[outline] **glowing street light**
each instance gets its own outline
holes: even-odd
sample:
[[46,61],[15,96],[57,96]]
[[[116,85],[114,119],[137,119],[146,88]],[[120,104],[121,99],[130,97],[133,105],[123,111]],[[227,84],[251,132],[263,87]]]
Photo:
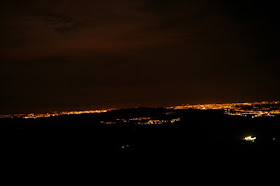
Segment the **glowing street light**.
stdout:
[[254,142],[256,139],[256,137],[254,137],[248,136],[244,138],[244,140]]

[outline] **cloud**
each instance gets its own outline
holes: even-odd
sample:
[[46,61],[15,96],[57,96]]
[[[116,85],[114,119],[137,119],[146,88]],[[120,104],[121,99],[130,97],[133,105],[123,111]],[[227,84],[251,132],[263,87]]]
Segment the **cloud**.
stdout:
[[48,26],[52,28],[55,32],[59,32],[58,33],[63,35],[69,33],[67,32],[72,32],[80,28],[81,22],[78,21],[73,19],[71,16],[69,16],[61,14],[52,14],[50,13],[45,16],[42,17],[43,21],[45,21]]

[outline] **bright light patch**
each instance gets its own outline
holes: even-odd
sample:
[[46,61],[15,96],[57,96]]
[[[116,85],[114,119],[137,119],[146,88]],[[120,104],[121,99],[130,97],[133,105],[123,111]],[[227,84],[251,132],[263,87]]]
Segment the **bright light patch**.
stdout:
[[254,142],[256,139],[256,137],[254,137],[248,136],[244,138],[244,140]]

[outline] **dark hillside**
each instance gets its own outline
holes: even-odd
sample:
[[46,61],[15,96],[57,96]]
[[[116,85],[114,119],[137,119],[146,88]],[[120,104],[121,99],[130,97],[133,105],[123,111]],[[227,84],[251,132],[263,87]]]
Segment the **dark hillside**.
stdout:
[[[33,119],[1,119],[1,145],[3,150],[8,153],[15,154],[40,154],[45,156],[47,154],[59,154],[92,157],[92,155],[105,154],[126,153],[141,154],[145,156],[153,154],[153,155],[168,154],[172,156],[195,156],[205,154],[212,156],[220,154],[240,154],[265,151],[270,152],[276,151],[280,141],[280,136],[279,117],[250,118],[224,115],[222,111],[200,110],[175,110],[145,108],[116,110],[105,113],[73,115]],[[244,141],[244,136],[257,136],[255,142]],[[166,121],[166,123],[145,125],[150,120],[159,122]],[[181,121],[172,121],[178,117]],[[116,122],[113,124],[103,124],[109,122]]]

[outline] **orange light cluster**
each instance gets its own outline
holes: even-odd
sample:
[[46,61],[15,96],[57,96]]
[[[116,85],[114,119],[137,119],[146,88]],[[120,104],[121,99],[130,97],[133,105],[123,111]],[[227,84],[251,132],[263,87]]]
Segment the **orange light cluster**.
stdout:
[[264,116],[273,117],[276,115],[280,114],[280,106],[279,108],[280,101],[274,101],[272,102],[265,101],[261,102],[256,102],[248,103],[250,102],[244,103],[234,103],[214,104],[208,104],[186,105],[178,106],[166,107],[169,109],[188,109],[209,110],[224,110],[224,113],[230,115],[245,116],[243,117],[251,116],[252,118],[257,117],[262,117]]
[[56,116],[67,115],[71,115],[86,114],[97,113],[101,113],[108,112],[110,110],[115,110],[113,109],[106,109],[102,110],[96,110],[78,111],[69,111],[59,112],[45,113],[41,113],[35,114],[37,113],[23,114],[5,115],[0,115],[0,118],[13,118],[18,117],[16,118],[31,119],[44,118]]
[[138,118],[122,119],[117,119],[114,121],[102,121],[99,123],[106,124],[117,124],[117,122],[128,123],[128,122],[132,122],[136,124],[143,125],[156,125],[168,123],[173,123],[178,122],[182,119],[178,118],[162,120],[156,119],[152,119],[149,117],[140,117]]

